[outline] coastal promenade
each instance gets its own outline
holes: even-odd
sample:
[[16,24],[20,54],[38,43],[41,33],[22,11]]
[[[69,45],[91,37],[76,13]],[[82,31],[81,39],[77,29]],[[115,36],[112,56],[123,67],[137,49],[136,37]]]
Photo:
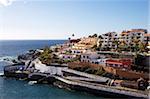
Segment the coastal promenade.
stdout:
[[105,85],[92,83],[78,80],[73,80],[66,77],[53,76],[56,78],[54,79],[56,79],[70,85],[75,86],[79,86],[81,88],[83,87],[88,88],[95,91],[100,92],[98,91],[103,91],[107,93],[112,93],[117,95],[117,94],[129,96],[139,98],[148,98],[148,96],[145,92],[134,90],[127,89],[119,87],[107,86]]
[[95,75],[82,72],[71,69],[66,68],[68,69],[62,69],[62,72],[72,73],[73,74],[84,77],[90,78],[94,80],[105,82],[112,80],[109,78],[104,77]]
[[[29,73],[25,73],[25,71],[19,71],[25,66],[6,66],[4,69],[5,76],[7,77],[14,75],[17,79],[17,77],[26,78],[30,81],[30,80],[35,81],[41,82],[42,84],[42,81],[50,81],[53,85],[65,87],[66,85],[66,88],[76,90],[81,90],[92,93],[96,93],[96,95],[100,95],[104,94],[109,97],[110,96],[119,97],[123,97],[142,98],[148,98],[148,93],[147,91],[143,91],[132,89],[122,87],[110,86],[109,86],[112,80],[112,79],[105,77],[95,75],[82,72],[67,68],[67,67],[50,66],[46,66],[44,70],[44,66],[45,65],[41,65],[41,63],[37,63],[37,61],[31,61],[33,62],[29,63],[26,69],[27,71],[34,63],[35,68],[34,72]],[[35,69],[40,69],[39,66],[42,66],[43,68],[42,67],[43,72],[39,72]],[[69,75],[64,75],[67,74]]]

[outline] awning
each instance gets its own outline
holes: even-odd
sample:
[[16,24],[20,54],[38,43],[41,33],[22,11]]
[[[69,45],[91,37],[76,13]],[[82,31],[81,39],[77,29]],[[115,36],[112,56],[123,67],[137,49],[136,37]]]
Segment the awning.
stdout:
[[122,63],[118,62],[105,62],[108,64],[113,64],[122,65]]

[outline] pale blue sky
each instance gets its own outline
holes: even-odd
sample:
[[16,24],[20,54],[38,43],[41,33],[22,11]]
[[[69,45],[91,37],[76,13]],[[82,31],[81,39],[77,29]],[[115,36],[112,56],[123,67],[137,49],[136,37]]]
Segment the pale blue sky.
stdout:
[[0,9],[0,39],[67,39],[73,33],[74,33],[76,37],[88,36],[89,34],[93,34],[95,33],[100,34],[105,33],[110,31],[114,31],[121,32],[122,30],[136,28],[143,28],[148,29],[148,1],[150,0],[25,0],[19,0],[18,1],[14,1],[11,5],[7,6],[1,6]]

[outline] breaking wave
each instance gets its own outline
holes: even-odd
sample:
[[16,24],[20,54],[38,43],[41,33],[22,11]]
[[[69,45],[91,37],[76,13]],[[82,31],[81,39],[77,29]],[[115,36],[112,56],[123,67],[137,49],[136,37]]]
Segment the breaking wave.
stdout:
[[15,56],[1,56],[0,58],[0,62],[12,62],[12,61],[17,59],[17,57]]

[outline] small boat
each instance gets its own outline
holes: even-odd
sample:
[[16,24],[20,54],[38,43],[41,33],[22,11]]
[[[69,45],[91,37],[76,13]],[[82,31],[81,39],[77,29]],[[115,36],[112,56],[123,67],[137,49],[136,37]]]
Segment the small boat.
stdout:
[[31,85],[36,84],[38,82],[36,81],[29,81],[28,84]]

